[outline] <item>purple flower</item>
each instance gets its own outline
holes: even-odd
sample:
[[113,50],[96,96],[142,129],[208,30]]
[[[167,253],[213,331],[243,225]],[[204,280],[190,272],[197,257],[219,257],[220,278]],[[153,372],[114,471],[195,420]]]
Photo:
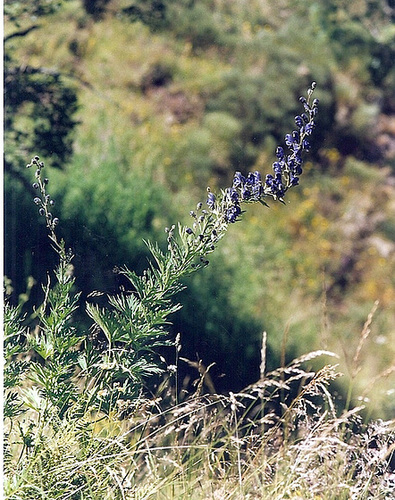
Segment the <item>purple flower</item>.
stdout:
[[237,190],[234,188],[229,188],[226,190],[227,196],[233,203],[238,203],[239,201],[239,196]]
[[285,135],[285,143],[288,147],[290,152],[285,161],[283,148],[279,146],[276,151],[276,155],[279,161],[274,162],[272,166],[275,175],[267,175],[265,183],[265,193],[269,194],[281,199],[289,187],[299,184],[299,177],[302,173],[302,165],[303,163],[301,155],[302,151],[310,151],[310,143],[306,137],[311,135],[315,127],[314,118],[317,114],[318,110],[317,106],[319,101],[316,98],[310,105],[310,98],[315,87],[314,82],[308,92],[309,100],[304,97],[299,98],[303,105],[305,112],[295,117],[295,123],[299,130],[293,130],[292,133]]
[[207,204],[210,209],[213,209],[215,205],[216,199],[215,195],[213,193],[209,192],[208,195]]
[[307,135],[311,135],[313,131],[314,127],[314,124],[312,123],[307,123],[305,127],[304,126],[304,130]]
[[304,121],[302,117],[300,116],[296,116],[295,118],[295,122],[296,126],[300,129],[304,125]]
[[277,159],[272,165],[273,173],[266,176],[263,184],[261,174],[257,171],[248,173],[246,177],[239,171],[235,172],[231,188],[224,190],[222,199],[217,202],[215,196],[209,191],[207,203],[210,209],[216,208],[227,223],[234,223],[242,212],[240,204],[244,202],[250,202],[259,201],[265,205],[264,197],[271,196],[282,201],[285,194],[288,189],[299,184],[299,177],[302,173],[303,158],[302,153],[310,150],[310,143],[308,137],[312,135],[315,125],[314,119],[318,112],[318,99],[314,99],[311,104],[311,97],[315,87],[314,81],[308,91],[308,98],[301,97],[300,101],[303,105],[304,111],[294,119],[297,129],[285,135],[285,143],[289,151],[287,155],[282,146],[278,146],[275,152]]
[[234,176],[233,183],[233,188],[235,188],[243,186],[245,182],[245,177],[240,173],[242,172],[237,171]]
[[284,149],[280,146],[278,146],[276,150],[276,155],[279,160],[283,160],[284,156]]
[[235,205],[227,209],[225,213],[225,221],[229,223],[233,223],[236,222],[237,218],[241,213],[241,209],[239,205]]
[[299,183],[299,177],[295,176],[291,173],[290,176],[290,182],[292,186],[298,185]]
[[294,142],[293,138],[291,134],[286,134],[285,138],[285,142],[288,147],[292,147],[292,146]]
[[283,168],[285,164],[286,163],[282,161],[280,162],[274,162],[272,166],[273,170],[276,175],[281,175],[282,173]]
[[256,171],[254,172],[250,172],[246,177],[241,174],[241,172],[236,172],[234,176],[233,183],[231,188],[227,190],[227,196],[231,198],[233,202],[244,201],[258,201],[263,194],[263,190],[260,172]]
[[249,188],[244,186],[242,190],[242,199],[246,201],[250,200],[252,195],[252,193]]
[[273,175],[269,174],[266,177],[265,185],[269,188],[269,193],[274,196],[281,199],[284,196],[285,192],[284,187],[281,181],[281,176],[279,177],[274,178]]

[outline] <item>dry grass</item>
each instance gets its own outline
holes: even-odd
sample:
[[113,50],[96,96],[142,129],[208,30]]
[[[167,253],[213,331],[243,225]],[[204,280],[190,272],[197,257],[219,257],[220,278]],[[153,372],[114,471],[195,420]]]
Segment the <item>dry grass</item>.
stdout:
[[[49,418],[42,422],[41,438],[34,443],[28,443],[29,426],[35,417],[33,412],[6,429],[14,446],[6,451],[6,465],[9,473],[5,485],[5,498],[10,500],[25,499],[93,499],[165,500],[298,499],[390,499],[395,485],[395,422],[373,421],[364,426],[360,413],[361,407],[342,411],[332,396],[332,382],[340,376],[335,365],[326,364],[318,371],[305,369],[322,357],[338,357],[329,351],[311,352],[272,372],[265,373],[265,338],[264,334],[260,380],[239,393],[226,395],[202,394],[207,371],[201,371],[196,392],[181,402],[176,402],[174,378],[170,376],[155,400],[139,400],[135,408],[122,408],[123,415],[114,413],[106,417],[89,414],[78,419],[66,417],[63,421]],[[21,430],[26,438],[20,442],[11,436]],[[18,459],[29,446],[23,460]]]
[[[275,371],[241,393],[227,396],[196,396],[163,412],[157,407],[144,423],[135,424],[124,434],[134,442],[133,465],[124,463],[124,470],[129,472],[124,483],[126,498],[141,499],[276,499],[337,499],[390,498],[395,479],[393,468],[395,439],[393,422],[373,422],[364,427],[357,408],[337,416],[338,411],[328,389],[329,383],[338,376],[335,367],[327,365],[316,373],[304,370],[300,365],[326,352],[317,352],[299,358],[286,367]],[[138,441],[131,438],[145,425]]]

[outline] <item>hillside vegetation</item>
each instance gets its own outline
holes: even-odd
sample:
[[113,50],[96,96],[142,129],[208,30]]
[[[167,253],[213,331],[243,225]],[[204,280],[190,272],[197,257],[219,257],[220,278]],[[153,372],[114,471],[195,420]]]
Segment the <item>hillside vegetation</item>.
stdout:
[[291,500],[393,499],[395,479],[395,330],[395,10],[391,0],[98,0],[5,1],[5,140],[4,497],[8,500],[185,500]]
[[[269,368],[309,350],[325,348],[340,354],[340,392],[345,394],[351,380],[356,395],[362,395],[370,414],[388,417],[395,408],[393,391],[395,342],[395,221],[394,212],[395,125],[394,74],[395,34],[393,6],[384,0],[369,1],[309,0],[304,2],[255,0],[151,1],[70,1],[51,11],[32,14],[17,2],[6,2],[6,46],[9,89],[27,93],[28,86],[14,76],[39,67],[45,75],[57,75],[51,85],[65,88],[52,112],[53,124],[44,113],[44,98],[9,99],[9,127],[6,137],[6,273],[14,290],[14,300],[24,292],[27,276],[45,282],[45,271],[53,262],[43,226],[35,224],[36,212],[26,185],[25,163],[38,152],[49,166],[52,190],[62,222],[59,231],[75,252],[76,287],[84,299],[91,290],[110,292],[125,284],[112,268],[126,264],[139,272],[146,267],[147,249],[142,239],[158,240],[165,247],[166,236],[162,229],[178,220],[188,224],[190,210],[206,198],[206,186],[216,191],[229,185],[235,171],[261,170],[262,174],[270,172],[273,152],[297,114],[299,97],[314,79],[321,107],[312,152],[301,179],[301,185],[290,194],[286,205],[250,206],[241,222],[230,228],[206,270],[187,279],[188,288],[179,296],[184,308],[173,317],[172,335],[181,334],[184,358],[216,364],[211,373],[216,391],[237,390],[258,379],[262,331],[268,331]],[[56,114],[70,114],[63,141],[57,146],[50,142],[60,135]],[[360,352],[358,348],[364,323],[377,300],[377,308]],[[30,291],[32,301],[40,300],[40,285]],[[185,362],[180,373],[191,374]],[[27,30],[23,36],[9,36]]]

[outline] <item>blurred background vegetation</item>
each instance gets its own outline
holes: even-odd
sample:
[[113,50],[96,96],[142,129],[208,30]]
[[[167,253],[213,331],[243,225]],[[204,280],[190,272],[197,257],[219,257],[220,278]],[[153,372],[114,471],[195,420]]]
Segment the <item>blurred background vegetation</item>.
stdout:
[[[182,357],[216,364],[211,373],[216,390],[237,390],[259,378],[261,332],[268,331],[269,368],[309,350],[325,348],[338,352],[345,387],[351,380],[372,411],[382,416],[394,412],[395,306],[395,3],[391,0],[277,0],[76,0],[31,2],[6,0],[5,5],[5,272],[13,301],[24,300],[29,279],[30,304],[40,300],[41,287],[55,259],[32,200],[31,178],[25,166],[36,153],[45,161],[57,215],[62,220],[58,232],[74,250],[76,281],[84,299],[93,289],[111,293],[123,286],[113,268],[126,265],[140,272],[146,267],[148,254],[143,238],[165,243],[164,227],[181,220],[185,224],[196,203],[204,200],[207,185],[214,190],[229,186],[235,170],[269,173],[276,146],[290,129],[299,110],[298,98],[315,79],[320,113],[312,151],[299,187],[290,194],[287,206],[249,207],[242,221],[232,227],[206,269],[187,281],[188,288],[178,297],[184,307],[173,319],[172,335],[181,333]],[[360,357],[362,370],[356,375],[353,364],[363,325],[376,300],[380,302]],[[179,367],[186,376],[187,364]],[[170,350],[165,355],[173,363]]]

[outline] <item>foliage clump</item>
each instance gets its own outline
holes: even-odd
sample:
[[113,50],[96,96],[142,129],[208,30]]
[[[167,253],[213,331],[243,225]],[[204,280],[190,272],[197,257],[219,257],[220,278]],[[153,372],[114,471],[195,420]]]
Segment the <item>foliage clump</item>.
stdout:
[[[73,320],[79,301],[73,269],[73,256],[56,234],[63,222],[52,214],[55,203],[48,191],[49,180],[43,176],[44,163],[36,155],[26,167],[35,169],[33,188],[39,215],[44,218],[52,246],[58,257],[54,285],[49,278],[44,288],[44,301],[34,312],[33,323],[27,327],[20,308],[5,304],[5,392],[6,468],[5,495],[6,499],[73,498],[77,499],[128,498],[159,498],[165,492],[168,498],[233,498],[291,498],[297,496],[308,498],[333,491],[336,499],[341,495],[390,495],[393,466],[394,437],[391,423],[378,422],[354,433],[360,408],[347,409],[340,417],[328,386],[339,376],[334,366],[328,365],[317,371],[304,369],[303,365],[321,356],[336,356],[328,351],[311,352],[272,372],[266,371],[266,334],[261,351],[262,360],[259,381],[239,393],[203,395],[204,383],[209,384],[209,369],[199,363],[200,378],[193,395],[187,396],[178,387],[178,365],[181,348],[180,337],[173,343],[166,339],[170,315],[182,307],[171,299],[185,287],[181,279],[207,266],[208,258],[232,224],[241,219],[243,203],[259,202],[266,205],[266,199],[283,201],[287,191],[298,184],[302,168],[302,153],[309,150],[308,138],[314,129],[318,100],[312,100],[313,84],[306,99],[300,98],[305,112],[295,118],[296,129],[285,137],[289,155],[279,145],[273,167],[274,175],[268,174],[264,181],[257,170],[246,175],[236,171],[232,186],[218,194],[208,191],[207,210],[201,202],[190,214],[193,224],[166,227],[167,249],[163,252],[157,244],[147,243],[153,260],[141,275],[125,267],[119,271],[133,288],[110,296],[106,307],[95,303],[96,291],[90,295],[86,310],[92,321],[90,331],[85,330]],[[176,365],[165,366],[165,360],[158,355],[158,348],[172,345],[176,351]],[[149,397],[144,381],[151,376],[163,377],[155,398]]]

